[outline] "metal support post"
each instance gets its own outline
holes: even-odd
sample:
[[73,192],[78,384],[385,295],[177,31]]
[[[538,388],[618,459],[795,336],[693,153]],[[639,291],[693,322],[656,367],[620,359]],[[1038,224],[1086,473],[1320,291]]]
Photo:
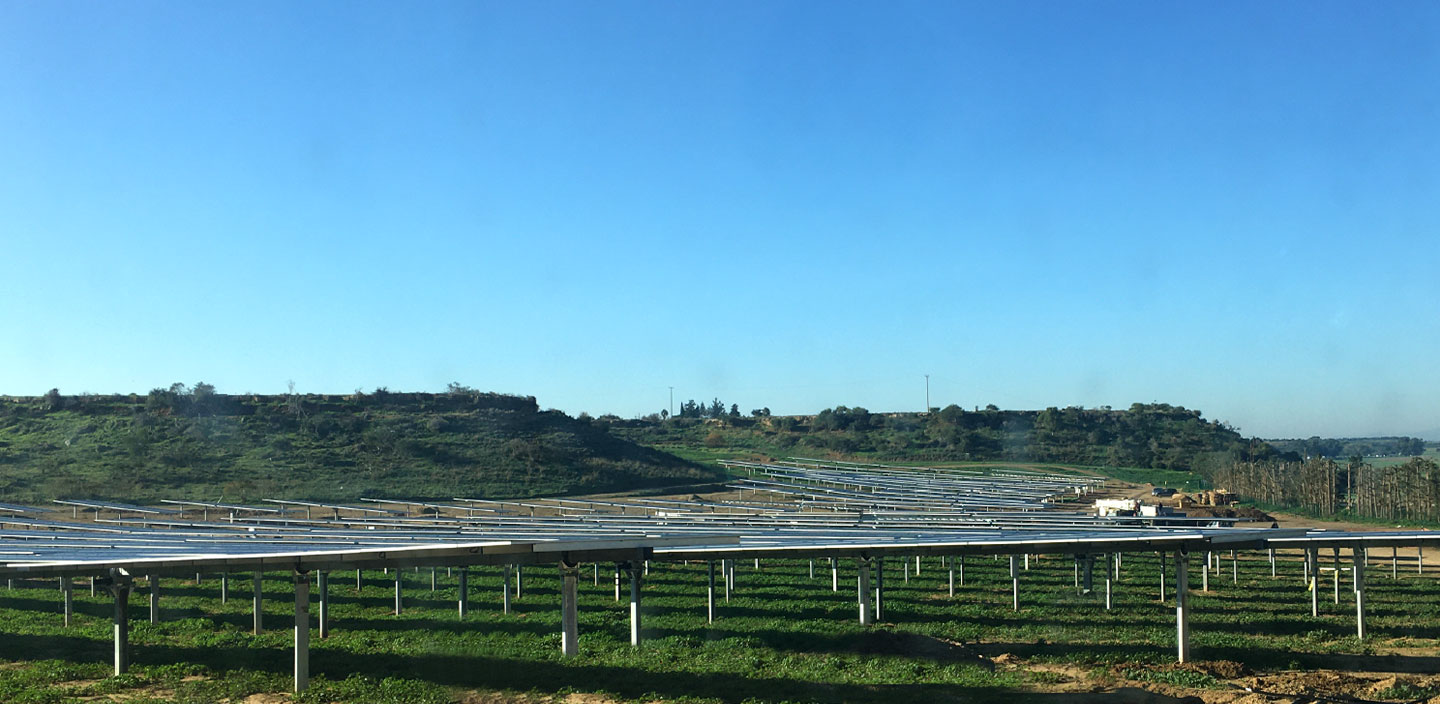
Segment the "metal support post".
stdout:
[[[571,657],[578,654],[578,601],[577,592],[578,572],[576,568],[562,561],[560,565],[561,577],[562,637],[562,656]],[[462,569],[462,581],[465,573]]]
[[72,577],[61,577],[61,586],[63,606],[64,625],[68,628],[71,624],[73,615],[73,588]]
[[253,633],[259,635],[263,630],[263,587],[262,580],[263,576],[260,571],[254,571],[252,577],[253,590],[252,599],[253,621]]
[[515,589],[514,598],[517,600],[521,600],[523,593],[523,565],[517,565],[515,567]]
[[1340,602],[1340,588],[1339,590],[1341,568],[1340,567],[1340,550],[1337,546],[1333,551],[1332,568],[1333,566],[1333,589],[1334,593],[1333,602],[1337,606]]
[[1312,612],[1312,618],[1318,618],[1318,549],[1313,547],[1306,548],[1306,562],[1310,579],[1309,584]]
[[220,578],[220,599],[222,605],[228,602],[228,572],[222,572]]
[[874,613],[876,620],[884,620],[884,558],[874,558],[875,582],[874,596],[875,602]]
[[1356,618],[1357,638],[1362,640],[1366,638],[1365,591],[1365,573],[1366,549],[1358,546],[1352,549],[1353,586],[1356,603]]
[[862,626],[873,625],[874,619],[872,612],[870,597],[870,560],[862,557],[857,559],[858,572],[857,579],[857,584],[859,611],[859,619]]
[[128,599],[131,591],[132,585],[128,577],[117,577],[114,583],[109,587],[114,599],[114,605],[112,621],[114,642],[114,675],[127,673],[130,660],[128,645]]
[[639,646],[641,641],[641,594],[642,566],[632,563],[630,567],[630,640],[632,646]]
[[1166,584],[1168,580],[1166,560],[1166,552],[1159,553],[1160,559],[1160,599],[1162,602],[1166,600]]
[[832,592],[838,592],[838,566],[837,559],[832,557],[830,560],[832,575]]
[[149,623],[154,624],[159,624],[159,578],[155,575],[148,576],[149,588]]
[[1010,555],[1010,576],[1012,580],[1012,599],[1013,603],[1012,608],[1013,611],[1018,611],[1019,599],[1019,572],[1017,569],[1017,557],[1014,555]]
[[1232,584],[1238,585],[1238,556],[1237,551],[1232,549],[1231,551],[1232,567]]
[[[512,571],[512,565],[508,564],[504,566],[502,581],[502,614],[509,614],[511,609],[511,604],[510,579]],[[617,569],[617,601],[618,599],[618,567]]]
[[1202,591],[1209,592],[1209,572],[1210,552],[1206,551],[1206,564],[1202,570]]
[[1084,594],[1090,594],[1093,590],[1093,571],[1095,559],[1094,555],[1087,553],[1083,558],[1081,587]]
[[1105,609],[1108,610],[1112,608],[1112,591],[1113,571],[1111,567],[1111,561],[1119,556],[1115,554],[1106,554],[1105,575],[1106,588],[1105,597]]
[[468,609],[468,566],[461,567],[458,577],[457,602],[457,618],[462,620],[466,617]]
[[947,558],[948,572],[948,591],[949,597],[953,598],[955,591],[955,575],[954,558],[952,557]]
[[707,623],[713,623],[715,618],[715,606],[716,602],[715,593],[715,564],[713,560],[707,561]]
[[393,572],[394,580],[394,615],[398,616],[403,613],[402,592],[402,578],[403,570],[397,569]]
[[318,611],[318,637],[322,639],[328,638],[329,632],[329,612],[328,595],[329,591],[328,572],[322,571],[317,571]]
[[294,575],[294,691],[304,692],[309,686],[309,592],[310,586],[307,573],[298,571]]
[[1190,652],[1188,614],[1188,555],[1183,551],[1178,551],[1175,558],[1176,570],[1175,598],[1176,604],[1177,632],[1177,654],[1178,662],[1183,663],[1188,662],[1190,658]]

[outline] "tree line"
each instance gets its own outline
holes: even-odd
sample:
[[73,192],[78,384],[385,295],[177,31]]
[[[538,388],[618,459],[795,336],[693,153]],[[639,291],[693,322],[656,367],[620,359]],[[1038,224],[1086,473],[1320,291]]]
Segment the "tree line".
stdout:
[[1217,469],[1209,478],[1213,485],[1268,504],[1298,508],[1321,514],[1347,513],[1360,517],[1393,520],[1440,520],[1440,465],[1428,458],[1416,457],[1398,465],[1376,466],[1356,456],[1343,463],[1325,457],[1298,462],[1236,462]]
[[[689,399],[682,403],[678,413],[674,414],[674,418],[691,419],[737,419],[743,417],[738,404],[732,403],[727,407],[718,397],[707,403]],[[672,417],[669,409],[663,409],[658,412],[644,417],[643,420],[654,422],[667,420]],[[769,417],[771,413],[768,407],[750,410],[750,417]]]
[[992,404],[972,410],[953,405],[927,413],[879,413],[862,407],[836,406],[810,416],[770,416],[767,409],[758,409],[745,418],[732,403],[727,413],[718,399],[707,405],[687,401],[674,419],[659,414],[641,420],[613,423],[625,436],[643,443],[661,445],[690,443],[740,448],[775,454],[817,450],[898,459],[1039,461],[1099,465],[1190,470],[1238,460],[1283,459],[1287,457],[1262,441],[1244,438],[1230,425],[1204,419],[1199,411],[1169,404],[1133,404],[1129,409],[1053,407],[1038,411],[1007,411]]
[[1294,452],[1304,458],[1325,458],[1338,459],[1354,457],[1391,456],[1418,456],[1424,453],[1425,443],[1423,439],[1405,436],[1368,437],[1360,438],[1322,438],[1317,435],[1304,439],[1272,439],[1266,441],[1282,452]]

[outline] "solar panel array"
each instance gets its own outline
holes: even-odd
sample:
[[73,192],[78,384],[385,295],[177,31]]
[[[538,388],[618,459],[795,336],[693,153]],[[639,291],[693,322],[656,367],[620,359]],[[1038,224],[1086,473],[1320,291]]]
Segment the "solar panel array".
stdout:
[[[264,501],[289,510],[174,500],[165,503],[182,508],[228,511],[225,521],[193,520],[174,510],[86,500],[56,502],[97,511],[95,521],[80,523],[0,516],[0,553],[9,567],[48,562],[111,564],[123,560],[229,556],[238,559],[262,555],[391,547],[439,546],[494,541],[522,544],[568,541],[669,542],[660,552],[682,559],[710,554],[782,555],[920,552],[1008,552],[1144,550],[1179,544],[1260,542],[1269,539],[1308,540],[1303,532],[1274,533],[1268,524],[1235,527],[1236,519],[1168,517],[1099,517],[1084,511],[1079,501],[1105,482],[1100,477],[1001,468],[993,470],[910,468],[794,458],[781,463],[724,462],[737,477],[723,494],[708,499],[639,497],[502,500],[462,497],[440,502],[368,497],[358,505],[282,499]],[[1429,539],[1429,535],[1391,535],[1394,540]]]
[[[1234,520],[1174,517],[1100,517],[1086,513],[1079,501],[1104,482],[1097,477],[1007,469],[984,471],[867,465],[798,458],[775,463],[725,462],[730,472],[746,474],[709,499],[646,497],[510,500],[458,497],[448,502],[368,497],[359,505],[267,498],[278,509],[178,500],[164,502],[197,513],[81,499],[58,500],[78,518],[81,508],[95,513],[91,522],[49,520],[27,507],[0,507],[0,571],[10,576],[101,576],[114,592],[115,672],[125,672],[129,662],[126,602],[135,576],[150,575],[153,619],[158,577],[179,573],[250,571],[254,580],[256,632],[260,630],[260,574],[269,570],[294,571],[296,691],[308,687],[309,573],[341,569],[362,569],[545,563],[561,566],[562,655],[578,653],[576,564],[612,560],[619,563],[631,564],[631,644],[639,643],[639,560],[702,560],[710,563],[709,606],[713,619],[715,562],[732,575],[735,558],[804,557],[856,558],[860,623],[870,625],[879,606],[883,569],[873,570],[877,585],[872,610],[869,584],[875,560],[889,556],[1009,554],[1016,609],[1020,601],[1017,554],[1074,553],[1078,583],[1082,555],[1088,585],[1097,552],[1174,551],[1178,657],[1184,663],[1190,650],[1185,602],[1188,554],[1204,550],[1255,548],[1306,548],[1307,565],[1314,569],[1317,548],[1440,544],[1440,535],[1423,531],[1368,533],[1281,530],[1267,524],[1235,527]],[[1364,638],[1363,581],[1357,577],[1357,631]],[[458,612],[465,616],[467,571],[461,568]],[[61,579],[67,625],[71,611],[69,580]],[[320,588],[321,634],[325,633],[326,591]],[[401,611],[400,569],[395,569],[396,613]],[[1353,552],[1356,575],[1363,571],[1364,550]],[[220,511],[226,520],[208,521],[209,511]]]

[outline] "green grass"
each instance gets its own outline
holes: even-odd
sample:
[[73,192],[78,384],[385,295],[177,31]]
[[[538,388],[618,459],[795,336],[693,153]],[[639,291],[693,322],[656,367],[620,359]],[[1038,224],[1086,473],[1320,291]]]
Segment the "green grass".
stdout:
[[1087,467],[1097,474],[1136,484],[1152,484],[1158,487],[1169,487],[1185,492],[1193,492],[1209,488],[1208,483],[1197,473],[1187,471],[1160,469],[1120,467]]
[[[1159,601],[1156,557],[1129,554],[1114,589],[1115,609],[1103,609],[1103,579],[1094,595],[1076,593],[1069,557],[1038,558],[1021,577],[1022,609],[1011,612],[1007,560],[970,557],[955,599],[945,596],[945,573],[933,557],[906,583],[898,560],[887,562],[885,620],[868,630],[856,622],[853,563],[843,562],[839,592],[831,592],[828,564],[818,560],[813,581],[803,560],[737,564],[737,589],[712,625],[705,622],[704,565],[654,565],[644,588],[644,646],[629,647],[627,603],[613,600],[613,568],[602,565],[600,586],[591,585],[591,568],[582,567],[579,658],[563,659],[558,652],[558,581],[554,567],[525,568],[525,591],[509,615],[498,613],[498,568],[471,572],[471,617],[460,623],[454,614],[455,582],[440,571],[440,591],[430,592],[428,570],[406,574],[406,609],[399,618],[391,614],[392,581],[368,572],[363,592],[355,593],[353,572],[331,574],[332,633],[323,642],[311,631],[313,686],[303,702],[446,702],[464,691],[523,695],[540,701],[572,692],[599,692],[623,701],[798,702],[1003,701],[1056,677],[988,666],[976,657],[1009,653],[1034,662],[1107,669],[1128,680],[1201,688],[1215,685],[1211,676],[1173,669],[1173,603]],[[110,651],[109,601],[76,588],[77,623],[64,629],[54,582],[26,582],[0,596],[0,702],[65,702],[106,693],[155,702],[220,702],[289,689],[291,583],[278,572],[265,581],[267,632],[250,635],[249,579],[232,579],[229,604],[218,603],[218,580],[165,582],[160,625],[145,623],[143,589],[132,601],[133,674],[107,678]],[[1325,667],[1367,658],[1384,643],[1433,648],[1440,625],[1440,584],[1432,575],[1389,578],[1387,569],[1373,569],[1369,593],[1371,641],[1353,638],[1352,603],[1333,605],[1323,589],[1321,618],[1312,619],[1295,558],[1281,564],[1281,577],[1270,578],[1268,563],[1259,555],[1241,561],[1240,585],[1231,586],[1228,563],[1203,593],[1198,560],[1192,560],[1192,653],[1199,660],[1237,660],[1256,670]]]
[[1440,691],[1432,689],[1419,687],[1411,684],[1403,682],[1381,690],[1375,693],[1375,697],[1382,700],[1395,700],[1409,702],[1422,701],[1440,695]]

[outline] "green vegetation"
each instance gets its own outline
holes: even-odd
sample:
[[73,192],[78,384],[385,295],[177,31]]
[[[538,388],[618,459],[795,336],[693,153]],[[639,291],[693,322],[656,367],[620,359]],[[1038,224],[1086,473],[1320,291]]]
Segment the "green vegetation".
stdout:
[[444,394],[374,392],[349,395],[222,395],[203,382],[192,389],[179,384],[141,396],[61,396],[57,391],[39,398],[0,398],[0,501],[37,502],[66,497],[144,501],[162,498],[249,501],[272,497],[347,500],[376,495],[417,498],[516,497],[620,490],[715,480],[719,471],[612,436],[600,422],[539,409],[534,398],[481,393],[456,385]]
[[[1135,404],[1126,410],[1067,408],[1050,408],[1040,411],[1003,411],[994,407],[970,412],[953,405],[931,413],[872,413],[862,408],[835,407],[813,416],[771,416],[765,408],[743,417],[737,412],[695,417],[701,412],[688,401],[677,418],[608,421],[617,434],[643,444],[672,452],[706,450],[732,457],[745,455],[779,457],[824,454],[891,461],[906,460],[936,462],[964,460],[1038,462],[1192,471],[1216,467],[1238,460],[1259,460],[1277,457],[1275,450],[1259,440],[1247,440],[1226,424],[1203,420],[1200,412],[1163,404]],[[718,400],[711,404],[717,409],[723,406]]]
[[1168,487],[1191,493],[1211,487],[1204,477],[1196,473],[1180,470],[1154,469],[1119,467],[1094,467],[1089,469],[1097,474],[1136,484],[1149,484],[1159,487]]
[[[331,573],[331,638],[311,636],[314,685],[301,702],[440,702],[509,697],[539,703],[574,692],[596,692],[622,701],[781,702],[1005,701],[1073,677],[1042,669],[1051,665],[1102,673],[1111,684],[1156,683],[1189,688],[1215,687],[1215,669],[1184,670],[1174,667],[1174,604],[1157,600],[1155,555],[1126,555],[1112,610],[1103,609],[1103,579],[1098,594],[1077,594],[1068,556],[1036,557],[1021,577],[1021,611],[1011,612],[1007,561],[971,556],[955,598],[946,597],[946,574],[935,557],[926,559],[922,573],[904,578],[900,559],[886,563],[886,610],[880,626],[865,629],[856,623],[853,562],[841,561],[841,590],[832,593],[827,563],[818,560],[813,580],[803,559],[737,565],[737,592],[719,604],[717,622],[705,623],[705,565],[654,564],[644,587],[644,646],[629,647],[627,603],[613,600],[612,566],[602,565],[598,587],[583,566],[580,599],[580,657],[565,660],[558,652],[558,579],[554,567],[526,567],[525,591],[508,616],[499,612],[499,568],[472,570],[471,617],[461,623],[454,614],[455,579],[440,570],[440,590],[430,592],[428,570],[406,573],[405,613],[391,615],[392,582],[373,571],[357,595],[351,573]],[[288,690],[291,659],[290,576],[276,573],[265,581],[267,633],[250,635],[248,578],[232,580],[229,604],[219,604],[217,580],[164,582],[161,624],[146,623],[142,599],[131,611],[134,671],[123,677],[106,677],[110,646],[109,600],[76,589],[76,625],[63,627],[54,582],[18,582],[15,591],[0,591],[0,659],[20,666],[0,666],[0,701],[61,703],[106,694],[143,702],[221,702]],[[1405,655],[1373,655],[1393,647],[1433,647],[1440,624],[1440,580],[1408,573],[1393,581],[1379,568],[1369,580],[1370,640],[1353,638],[1353,603],[1321,601],[1322,616],[1312,619],[1296,556],[1286,556],[1275,579],[1262,555],[1241,556],[1239,585],[1230,585],[1229,564],[1201,592],[1198,560],[1192,560],[1191,622],[1197,663],[1233,661],[1257,672],[1322,667],[1402,667]]]

